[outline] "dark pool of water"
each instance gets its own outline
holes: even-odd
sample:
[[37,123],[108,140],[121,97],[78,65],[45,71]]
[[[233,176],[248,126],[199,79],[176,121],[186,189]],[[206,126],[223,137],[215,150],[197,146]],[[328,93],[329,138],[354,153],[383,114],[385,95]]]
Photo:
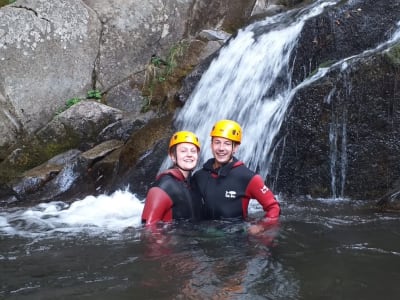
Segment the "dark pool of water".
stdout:
[[242,224],[214,222],[193,226],[181,225],[167,232],[160,243],[145,236],[140,230],[128,229],[122,233],[92,236],[88,234],[60,234],[37,238],[28,238],[0,236],[0,299],[227,299],[375,299],[398,299],[400,292],[400,221],[398,214],[380,213],[373,208],[373,204],[360,201],[349,201],[297,200],[282,204],[282,215],[280,227],[259,237],[248,237]]

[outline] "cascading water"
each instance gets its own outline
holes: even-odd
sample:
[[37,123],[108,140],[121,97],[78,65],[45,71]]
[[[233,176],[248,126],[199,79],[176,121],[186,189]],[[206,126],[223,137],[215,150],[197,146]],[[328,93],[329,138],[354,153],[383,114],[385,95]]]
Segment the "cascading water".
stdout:
[[[329,129],[330,162],[331,183],[332,197],[334,199],[343,199],[344,197],[346,176],[347,162],[347,107],[344,105],[336,110],[332,108],[331,115],[331,121]],[[344,84],[344,91],[347,97],[349,97],[351,93],[351,87],[350,80],[348,80],[347,64],[345,61],[342,66],[341,72]],[[325,103],[331,104],[332,100],[332,96],[338,91],[335,86],[325,99]]]
[[[346,106],[342,106],[338,112],[332,109],[331,122],[329,130],[330,162],[332,199],[341,199],[345,198],[345,189],[347,162],[347,110]],[[351,65],[361,58],[366,57],[391,46],[396,43],[400,38],[400,29],[397,29],[389,40],[379,45],[374,49],[367,50],[357,55],[346,58],[337,62],[328,68],[321,68],[318,73],[308,79],[292,90],[293,92],[318,79],[324,76],[331,70],[340,69],[338,76],[343,84],[341,90],[345,97],[351,97],[352,89],[348,76]],[[335,93],[339,93],[335,85],[324,100],[325,103],[330,104]],[[400,22],[398,22],[397,26],[400,26]]]
[[335,199],[344,197],[344,186],[346,175],[347,156],[346,154],[347,150],[346,133],[346,109],[344,108],[341,115],[332,116],[332,121],[330,125],[329,132],[330,154],[330,164],[331,180],[332,198]]
[[[290,58],[304,23],[308,19],[321,13],[326,6],[335,4],[337,2],[318,2],[310,9],[289,14],[282,14],[253,24],[238,32],[237,36],[228,43],[220,52],[218,57],[211,64],[209,68],[204,74],[182,110],[176,118],[176,128],[195,131],[203,144],[199,167],[211,154],[209,144],[210,140],[209,133],[213,124],[220,119],[232,119],[241,124],[243,131],[243,140],[237,156],[247,164],[249,168],[258,172],[264,177],[268,174],[268,168],[273,157],[273,144],[274,138],[279,130],[292,95]],[[161,170],[167,166],[167,159],[162,165]],[[280,25],[290,23],[285,26]]]

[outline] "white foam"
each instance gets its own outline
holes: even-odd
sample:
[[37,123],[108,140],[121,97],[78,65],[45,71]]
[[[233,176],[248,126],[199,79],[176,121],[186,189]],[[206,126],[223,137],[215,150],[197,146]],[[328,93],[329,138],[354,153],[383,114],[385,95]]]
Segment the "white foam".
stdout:
[[78,232],[105,233],[122,231],[129,227],[139,227],[141,224],[141,214],[143,209],[144,203],[133,194],[127,191],[120,190],[110,195],[88,196],[69,205],[63,202],[58,202],[42,203],[32,208],[0,213],[0,232],[10,235],[33,236],[48,234],[54,232],[74,233]]

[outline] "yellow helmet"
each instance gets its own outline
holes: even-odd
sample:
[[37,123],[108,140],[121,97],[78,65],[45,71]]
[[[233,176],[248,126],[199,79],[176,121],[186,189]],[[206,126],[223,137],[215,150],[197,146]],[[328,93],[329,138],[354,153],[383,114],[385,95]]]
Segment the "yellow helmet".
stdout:
[[183,142],[194,144],[200,151],[200,143],[198,137],[193,133],[189,131],[180,131],[173,134],[170,140],[169,146],[169,150],[174,146],[180,143],[185,143]]
[[210,134],[211,137],[222,137],[231,140],[240,144],[241,143],[242,131],[240,126],[237,122],[230,120],[220,120],[214,125]]

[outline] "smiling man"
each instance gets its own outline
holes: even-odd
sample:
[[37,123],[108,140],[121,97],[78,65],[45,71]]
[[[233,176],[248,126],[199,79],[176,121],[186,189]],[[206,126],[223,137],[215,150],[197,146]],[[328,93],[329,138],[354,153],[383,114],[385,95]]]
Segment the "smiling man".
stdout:
[[211,148],[213,157],[206,162],[201,169],[194,174],[193,183],[195,190],[200,194],[205,206],[205,219],[218,219],[241,218],[245,220],[248,215],[248,206],[251,199],[256,199],[261,205],[265,213],[265,218],[255,225],[249,227],[249,233],[257,233],[264,230],[268,224],[274,224],[278,221],[280,213],[280,208],[279,204],[271,190],[266,186],[262,177],[249,169],[240,161],[234,156],[241,142],[242,130],[240,126],[237,122],[230,120],[220,120],[214,125],[210,134],[211,138]]

